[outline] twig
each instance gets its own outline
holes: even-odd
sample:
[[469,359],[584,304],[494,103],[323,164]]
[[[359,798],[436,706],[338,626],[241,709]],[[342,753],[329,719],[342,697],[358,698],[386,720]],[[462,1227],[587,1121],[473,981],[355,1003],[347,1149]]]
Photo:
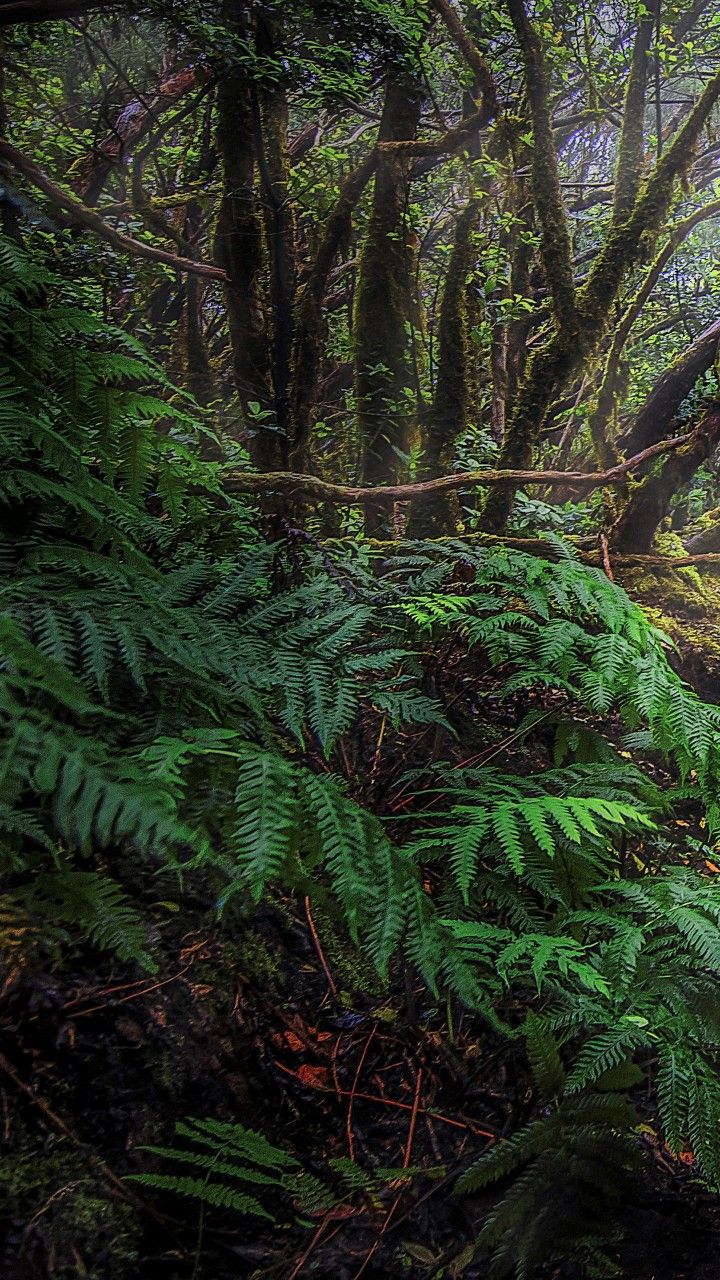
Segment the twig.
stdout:
[[[132,1001],[146,995],[167,985],[175,981],[186,973],[192,966],[192,960],[189,964],[175,974],[139,991],[136,991],[114,1002],[116,1004],[121,1004]],[[76,1017],[85,1016],[101,1010],[108,1006],[105,1004],[100,1004],[87,1009],[80,1009],[72,1016]]]
[[329,1220],[328,1213],[322,1219],[308,1245],[306,1249],[302,1254],[289,1276],[287,1280],[296,1280],[296,1278],[310,1254],[321,1237]]
[[[423,1074],[422,1067],[418,1067],[415,1090],[412,1107],[409,1128],[403,1158],[403,1170],[409,1167],[418,1116]],[[359,1280],[382,1243],[382,1239],[389,1227],[399,1204],[402,1194],[402,1186],[398,1191],[384,1220],[378,1236],[355,1275],[354,1280]]]
[[330,989],[336,1000],[338,996],[338,991],[324,953],[318,933],[311,913],[309,896],[306,896],[304,900],[305,912],[310,932],[314,946],[327,980]]
[[355,1160],[354,1142],[352,1130],[352,1114],[357,1086],[369,1048],[377,1031],[377,1024],[375,1024],[366,1040],[356,1068],[352,1086],[349,1095],[349,1101],[346,1122],[346,1131],[348,1143],[349,1159]]
[[[481,1127],[466,1118],[456,1119],[434,1110],[419,1108],[419,1115],[430,1116],[432,1120],[457,1128],[466,1130],[475,1136],[486,1137],[492,1142],[497,1141],[498,1137],[497,1133]],[[411,1104],[378,1095],[352,1090],[339,1090],[339,1097],[352,1097],[352,1099],[373,1102],[394,1109],[412,1111]],[[338,1093],[335,1089],[304,1079],[295,1071],[275,1059],[275,1066],[285,1074],[297,1080],[305,1087],[329,1093]]]
[[421,1088],[423,1073],[422,1067],[418,1067],[415,1092],[413,1102],[407,1141],[404,1154],[403,1163],[403,1168],[408,1169],[410,1162],[410,1157],[414,1139],[419,1109],[419,1105],[421,1094]]
[[603,569],[606,575],[611,582],[615,580],[610,559],[607,533],[601,532],[599,536],[599,542],[601,553]]

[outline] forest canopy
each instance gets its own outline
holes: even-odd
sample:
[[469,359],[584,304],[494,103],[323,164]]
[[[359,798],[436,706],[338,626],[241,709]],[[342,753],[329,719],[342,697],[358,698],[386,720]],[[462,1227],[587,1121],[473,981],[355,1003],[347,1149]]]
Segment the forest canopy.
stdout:
[[703,1280],[720,1264],[720,575],[718,229],[720,214],[720,4],[685,0],[400,0],[0,0],[0,1043],[2,1267],[12,1280],[227,1280],[231,1277],[625,1277]]

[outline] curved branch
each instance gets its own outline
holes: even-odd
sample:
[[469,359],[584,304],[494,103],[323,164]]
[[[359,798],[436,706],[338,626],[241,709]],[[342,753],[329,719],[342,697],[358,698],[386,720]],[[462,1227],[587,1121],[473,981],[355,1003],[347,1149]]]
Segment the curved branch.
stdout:
[[483,127],[498,114],[499,107],[495,82],[489,65],[474,42],[449,0],[431,0],[432,6],[441,18],[445,25],[451,38],[475,77],[482,100],[482,110],[480,114],[484,117],[478,127]]
[[62,210],[73,223],[94,232],[121,252],[167,265],[178,271],[190,273],[206,278],[227,281],[227,275],[221,268],[208,264],[192,261],[162,249],[141,242],[114,229],[98,214],[71,197],[27,157],[8,143],[0,140],[0,160],[6,161],[19,171],[35,186],[43,192],[54,206]]
[[593,473],[521,470],[508,471],[480,470],[443,476],[422,482],[370,487],[344,485],[325,481],[315,476],[288,472],[238,473],[228,478],[224,485],[226,492],[250,494],[273,492],[303,495],[315,500],[348,506],[419,500],[440,494],[475,486],[512,486],[540,484],[554,487],[563,486],[587,490],[614,485],[630,472],[659,456],[679,448],[691,439],[691,435],[684,435],[673,439],[663,441],[607,470]]
[[[611,454],[614,447],[607,434],[607,426],[616,408],[621,389],[621,379],[619,375],[619,361],[636,320],[650,297],[662,272],[680,244],[699,223],[720,214],[720,200],[715,200],[697,210],[671,228],[668,239],[649,267],[640,288],[630,301],[617,324],[605,362],[602,380],[589,423],[591,434],[596,446],[607,451],[598,453],[599,459],[609,465],[614,460]],[[633,427],[633,436],[637,445],[650,443],[641,430],[637,438]],[[658,408],[653,401],[649,423]],[[667,419],[667,415],[659,422],[660,428]]]

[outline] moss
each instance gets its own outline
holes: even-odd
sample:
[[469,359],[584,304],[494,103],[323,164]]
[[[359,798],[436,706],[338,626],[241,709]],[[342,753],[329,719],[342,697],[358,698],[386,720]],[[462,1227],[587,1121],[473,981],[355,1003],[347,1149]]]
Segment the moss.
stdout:
[[331,916],[316,905],[313,909],[314,919],[328,964],[340,991],[341,999],[348,1005],[355,1003],[358,996],[379,996],[384,992],[384,987],[375,969],[361,948],[354,946],[346,935],[337,930]]
[[245,973],[271,994],[279,995],[283,984],[283,972],[282,955],[278,948],[273,948],[263,937],[259,931],[248,929],[243,936],[238,958]]
[[510,0],[509,11],[522,48],[527,92],[533,124],[532,179],[535,206],[541,231],[542,260],[551,297],[553,312],[558,330],[567,333],[573,329],[575,317],[575,292],[571,238],[561,188],[551,106],[551,81],[543,44],[519,0]]
[[[520,470],[531,468],[535,449],[550,405],[567,381],[581,366],[589,350],[578,335],[566,336],[555,334],[531,359],[508,427],[498,462],[499,469]],[[487,500],[483,515],[483,528],[488,532],[503,533],[512,508],[514,490],[510,485],[494,487]]]
[[624,569],[619,576],[628,594],[648,609],[652,609],[680,620],[691,618],[705,619],[711,622],[715,619],[720,626],[717,580],[714,575],[702,576],[690,567],[671,570],[663,568],[656,571],[644,566]]
[[3,1275],[16,1275],[18,1264],[25,1257],[36,1262],[41,1257],[52,1258],[52,1280],[74,1280],[81,1275],[88,1280],[135,1280],[141,1239],[141,1228],[133,1207],[107,1195],[82,1154],[63,1140],[47,1139],[46,1149],[41,1150],[37,1141],[16,1119],[12,1125],[13,1140],[4,1151],[0,1166],[0,1192],[9,1223]]
[[720,580],[717,574],[710,572],[699,573],[690,567],[655,572],[644,566],[625,570],[618,576],[621,584],[642,607],[653,623],[671,639],[676,646],[677,654],[672,660],[681,675],[693,685],[701,695],[713,701],[720,701]]

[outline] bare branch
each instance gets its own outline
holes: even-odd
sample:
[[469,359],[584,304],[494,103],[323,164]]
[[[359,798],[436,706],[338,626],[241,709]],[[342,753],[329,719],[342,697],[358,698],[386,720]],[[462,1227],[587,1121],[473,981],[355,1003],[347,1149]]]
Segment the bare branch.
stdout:
[[8,143],[0,140],[0,161],[4,160],[18,170],[76,225],[84,227],[94,232],[121,252],[167,265],[178,271],[190,273],[206,278],[227,281],[227,275],[221,268],[208,264],[193,261],[134,239],[114,229],[98,214],[70,196],[26,156]]

